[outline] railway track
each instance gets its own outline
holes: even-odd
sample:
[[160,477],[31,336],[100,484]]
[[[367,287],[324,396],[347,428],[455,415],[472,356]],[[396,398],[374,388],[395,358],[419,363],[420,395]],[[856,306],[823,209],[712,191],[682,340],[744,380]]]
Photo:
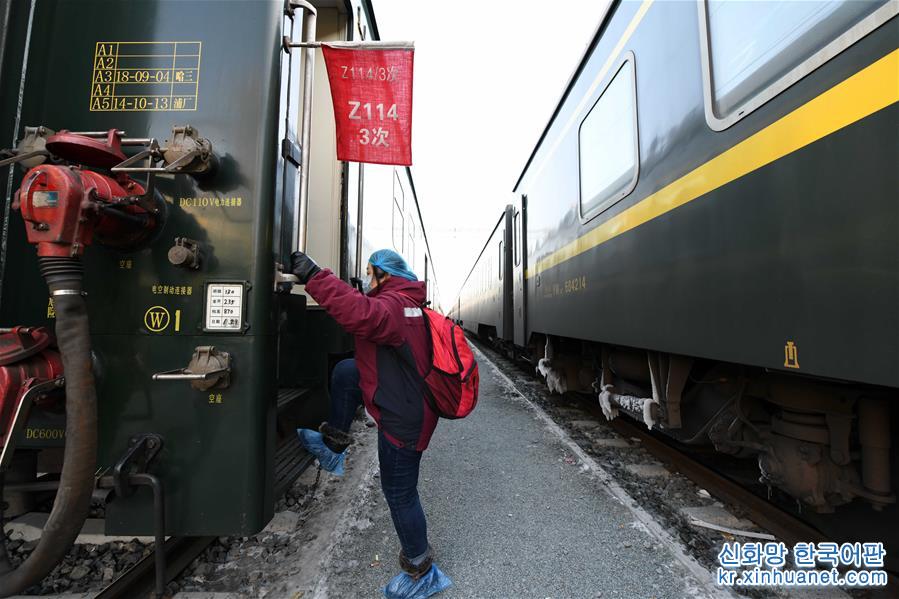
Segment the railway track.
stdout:
[[[97,595],[95,599],[123,599],[152,598],[157,599],[166,595],[158,591],[176,578],[216,540],[216,536],[192,536],[190,537],[169,537],[164,544],[164,568],[157,567],[160,560],[155,551],[144,557],[105,588]],[[312,456],[300,449],[299,442],[295,437],[288,437],[280,446],[276,455],[276,496],[282,496],[288,488],[313,462]]]
[[[614,430],[625,438],[638,438],[645,449],[652,455],[675,471],[685,476],[714,496],[730,504],[739,506],[746,510],[749,518],[789,546],[802,542],[820,542],[832,540],[828,535],[779,507],[775,504],[760,497],[751,490],[735,482],[725,475],[710,468],[674,445],[663,440],[627,417],[619,417],[609,423]],[[899,573],[888,571],[889,583],[885,589],[865,589],[862,595],[869,599],[894,599],[899,596]],[[584,401],[585,408],[593,415],[602,416],[600,406]]]
[[[636,423],[624,415],[607,422],[598,403],[582,396],[580,403],[581,407],[600,422],[605,422],[617,433],[624,438],[636,438],[648,452],[672,470],[685,476],[720,499],[746,509],[751,519],[786,543],[794,543],[799,541],[816,542],[828,540],[824,534],[807,523],[757,495],[750,490],[699,461],[671,442],[663,439],[650,431],[641,423]],[[479,343],[480,347],[496,362],[505,363],[506,367],[512,367],[523,373],[519,363],[510,363],[505,356],[501,356],[492,348]]]
[[175,578],[214,541],[217,537],[171,537],[166,540],[164,547],[166,561],[164,573],[156,570],[155,551],[143,558],[98,594],[96,599],[132,599],[148,597],[160,597],[156,591],[159,586],[163,587]]
[[[675,446],[660,439],[649,431],[643,425],[635,423],[626,417],[619,417],[608,423],[622,437],[639,439],[642,446],[657,459],[725,502],[740,506],[747,510],[749,518],[772,534],[790,545],[803,541],[808,542],[819,542],[829,540],[826,536],[818,530],[766,500],[722,474],[706,466]],[[592,414],[598,417],[603,417],[600,407],[584,400],[584,407]]]
[[[639,440],[639,444],[653,457],[664,464],[673,472],[679,473],[718,499],[730,505],[739,506],[748,518],[789,546],[799,542],[819,542],[833,540],[828,534],[758,494],[751,489],[735,480],[726,473],[709,466],[673,441],[646,429],[645,425],[634,421],[624,414],[611,421],[606,420],[597,401],[578,395],[578,406],[598,421],[606,424],[623,438]],[[536,380],[531,370],[523,367],[523,363],[480,341],[476,341],[479,348],[502,370]],[[889,584],[885,589],[866,589],[858,591],[858,596],[868,599],[883,599],[899,597],[899,573],[888,570]]]

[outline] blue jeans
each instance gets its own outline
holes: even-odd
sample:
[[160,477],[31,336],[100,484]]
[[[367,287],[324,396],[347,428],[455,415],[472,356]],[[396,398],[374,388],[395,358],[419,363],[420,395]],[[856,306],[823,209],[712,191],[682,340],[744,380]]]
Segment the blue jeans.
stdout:
[[345,359],[338,363],[332,371],[330,393],[330,411],[329,424],[342,431],[348,432],[358,407],[363,403],[361,390],[359,386],[359,375],[355,359]]
[[[428,547],[426,519],[417,489],[422,453],[409,448],[394,446],[379,430],[378,437],[378,451],[381,485],[403,552],[407,558],[413,559],[425,553]],[[357,409],[362,402],[358,370],[354,359],[347,359],[338,363],[332,372],[331,385],[330,425],[348,432]]]

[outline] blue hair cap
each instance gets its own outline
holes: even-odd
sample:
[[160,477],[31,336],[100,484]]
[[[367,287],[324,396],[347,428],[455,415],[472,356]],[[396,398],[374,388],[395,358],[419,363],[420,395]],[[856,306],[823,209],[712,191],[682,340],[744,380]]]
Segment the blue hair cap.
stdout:
[[393,276],[400,277],[412,281],[418,281],[417,276],[409,268],[406,262],[401,255],[394,251],[389,249],[382,249],[374,252],[369,259],[370,264]]

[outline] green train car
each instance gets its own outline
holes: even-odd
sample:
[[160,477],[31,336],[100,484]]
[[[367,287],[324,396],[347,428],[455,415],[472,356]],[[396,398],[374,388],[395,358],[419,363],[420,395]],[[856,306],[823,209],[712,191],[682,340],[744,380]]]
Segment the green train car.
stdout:
[[252,535],[269,523],[277,497],[311,461],[299,446],[294,429],[318,424],[326,409],[330,365],[352,352],[352,339],[278,270],[299,247],[346,280],[364,275],[364,257],[377,247],[396,247],[429,286],[429,300],[438,304],[436,280],[410,169],[336,161],[335,130],[326,71],[319,50],[289,47],[287,42],[380,39],[369,1],[322,2],[238,0],[219,4],[198,0],[1,0],[0,9],[0,139],[4,204],[0,275],[0,425],[6,520],[32,510],[41,494],[58,489],[53,513],[38,548],[18,570],[0,574],[0,596],[20,591],[51,569],[67,550],[87,514],[89,495],[103,495],[107,535]]
[[899,430],[899,170],[899,4],[885,1],[829,2],[642,1],[612,3],[514,188],[514,196],[462,290],[451,314],[467,329],[495,339],[531,359],[553,390],[594,394],[609,419],[622,412],[681,441],[758,462],[748,482],[766,484],[772,495],[840,538],[869,541],[890,539],[891,569],[898,570],[896,485],[899,463],[893,438]]

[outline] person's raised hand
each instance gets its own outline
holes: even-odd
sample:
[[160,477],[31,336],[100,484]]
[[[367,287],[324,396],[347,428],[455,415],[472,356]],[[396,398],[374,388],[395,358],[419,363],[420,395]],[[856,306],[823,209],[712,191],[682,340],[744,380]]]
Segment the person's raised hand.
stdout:
[[305,285],[313,276],[322,269],[308,256],[304,252],[297,251],[291,254],[291,263],[290,272],[298,277],[300,283]]

